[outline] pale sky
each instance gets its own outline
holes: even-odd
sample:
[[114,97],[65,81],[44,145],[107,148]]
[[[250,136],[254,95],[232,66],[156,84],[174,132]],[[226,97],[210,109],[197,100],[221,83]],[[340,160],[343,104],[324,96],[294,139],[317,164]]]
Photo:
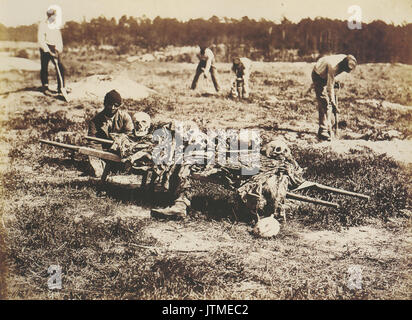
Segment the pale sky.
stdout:
[[362,11],[362,21],[367,23],[378,19],[390,23],[400,24],[404,22],[412,23],[412,0],[0,0],[0,22],[6,26],[29,25],[37,22],[45,17],[45,12],[50,5],[57,4],[62,8],[63,22],[73,20],[80,22],[84,16],[88,22],[92,18],[102,15],[108,18],[114,17],[118,19],[123,15],[138,17],[144,15],[152,19],[157,16],[177,18],[184,21],[194,18],[203,18],[207,19],[212,16],[238,18],[245,16],[256,19],[263,18],[279,22],[282,16],[286,16],[290,21],[297,22],[303,18],[327,17],[333,19],[347,20],[351,15],[347,9],[352,5],[358,5]]

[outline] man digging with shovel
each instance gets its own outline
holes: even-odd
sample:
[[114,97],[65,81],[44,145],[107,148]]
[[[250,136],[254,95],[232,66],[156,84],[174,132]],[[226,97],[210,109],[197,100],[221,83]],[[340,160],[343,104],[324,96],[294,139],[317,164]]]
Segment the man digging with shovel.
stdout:
[[215,58],[213,53],[210,48],[208,48],[206,44],[199,44],[200,52],[198,55],[199,61],[196,71],[195,76],[192,82],[191,89],[195,91],[200,75],[203,74],[204,78],[208,80],[207,76],[209,72],[216,92],[220,92],[220,87],[218,83],[217,74],[217,70],[215,64]]
[[49,61],[51,60],[55,67],[57,76],[57,87],[58,93],[62,95],[65,100],[68,101],[67,91],[65,87],[64,75],[65,71],[60,56],[63,49],[63,43],[61,33],[58,26],[56,10],[50,7],[47,11],[47,19],[39,24],[38,33],[38,40],[40,52],[41,66],[40,74],[42,85],[42,91],[46,94],[53,94],[49,89],[48,82],[48,69]]
[[337,133],[338,125],[337,121],[338,119],[337,115],[339,112],[337,101],[334,89],[336,87],[335,78],[338,75],[343,72],[350,72],[355,69],[357,62],[356,58],[352,55],[339,54],[337,55],[326,56],[319,59],[315,65],[312,74],[312,79],[314,86],[318,104],[319,118],[319,122],[318,139],[323,140],[330,141],[332,137],[332,111],[335,115],[335,134]]

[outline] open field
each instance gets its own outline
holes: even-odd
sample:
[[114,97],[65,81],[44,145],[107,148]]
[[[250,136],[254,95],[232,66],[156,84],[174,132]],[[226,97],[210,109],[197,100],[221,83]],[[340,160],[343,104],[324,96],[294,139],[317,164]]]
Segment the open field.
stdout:
[[[38,72],[24,71],[0,72],[0,129],[2,221],[0,231],[0,297],[23,299],[284,299],[411,299],[411,218],[412,100],[412,66],[399,64],[361,64],[352,74],[341,77],[346,86],[339,93],[341,112],[341,140],[333,144],[317,142],[317,112],[313,90],[309,92],[312,63],[255,63],[251,78],[252,95],[248,101],[235,101],[227,98],[231,76],[229,64],[217,64],[223,91],[218,94],[213,93],[211,84],[201,79],[197,91],[188,90],[197,65],[188,63],[127,62],[126,58],[97,52],[91,55],[69,53],[63,58],[67,71],[68,87],[87,77],[100,74],[128,78],[157,92],[142,99],[126,99],[125,105],[130,112],[141,110],[151,114],[154,122],[176,120],[194,120],[201,128],[259,128],[265,142],[281,135],[287,140],[298,163],[306,169],[306,179],[372,196],[369,202],[341,196],[316,195],[340,203],[343,209],[335,210],[287,200],[287,224],[282,223],[279,235],[273,239],[258,239],[251,235],[252,222],[242,215],[231,194],[215,185],[199,186],[199,197],[185,221],[156,220],[150,217],[150,208],[166,200],[115,186],[105,186],[106,196],[100,195],[100,182],[84,175],[85,158],[40,145],[38,139],[56,139],[61,131],[78,132],[76,139],[87,131],[86,121],[102,108],[102,99],[75,99],[68,104],[39,92],[40,82]],[[62,269],[62,289],[53,291],[47,287],[49,265],[60,265]],[[361,266],[362,284],[360,289],[348,289],[350,266]],[[51,86],[56,76],[50,71]]]

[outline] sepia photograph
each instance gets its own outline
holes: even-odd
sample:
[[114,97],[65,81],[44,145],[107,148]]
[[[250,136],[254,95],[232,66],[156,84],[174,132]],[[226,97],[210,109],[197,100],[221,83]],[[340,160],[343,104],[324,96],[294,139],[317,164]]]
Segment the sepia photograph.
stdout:
[[412,0],[207,0],[0,0],[0,300],[116,300],[171,301],[157,306],[156,315],[190,318],[251,315],[253,301],[282,300],[412,300]]

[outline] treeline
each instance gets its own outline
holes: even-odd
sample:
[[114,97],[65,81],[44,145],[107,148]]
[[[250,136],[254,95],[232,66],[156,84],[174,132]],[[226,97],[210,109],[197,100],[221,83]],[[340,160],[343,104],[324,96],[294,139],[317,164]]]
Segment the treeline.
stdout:
[[37,41],[37,25],[33,24],[29,26],[7,27],[0,23],[0,41],[24,41],[33,42]]
[[[412,63],[412,23],[396,26],[379,21],[375,21],[368,24],[362,23],[362,29],[350,30],[346,21],[334,20],[324,18],[304,19],[297,23],[293,23],[285,18],[279,23],[262,19],[258,21],[247,17],[240,19],[225,18],[221,19],[215,16],[207,20],[201,19],[194,19],[184,22],[174,19],[157,17],[153,20],[146,17],[131,17],[123,16],[118,20],[101,17],[79,23],[72,21],[66,22],[62,30],[65,46],[102,45],[111,45],[119,48],[119,52],[126,53],[130,47],[135,46],[151,50],[157,50],[168,45],[181,46],[190,46],[205,42],[216,44],[225,44],[226,50],[225,57],[228,58],[235,53],[248,56],[255,60],[273,61],[279,58],[279,52],[285,52],[294,49],[299,57],[304,60],[319,54],[338,53],[352,53],[357,57],[359,62],[393,62]],[[10,28],[0,25],[0,40],[15,40],[36,41],[37,25]]]

